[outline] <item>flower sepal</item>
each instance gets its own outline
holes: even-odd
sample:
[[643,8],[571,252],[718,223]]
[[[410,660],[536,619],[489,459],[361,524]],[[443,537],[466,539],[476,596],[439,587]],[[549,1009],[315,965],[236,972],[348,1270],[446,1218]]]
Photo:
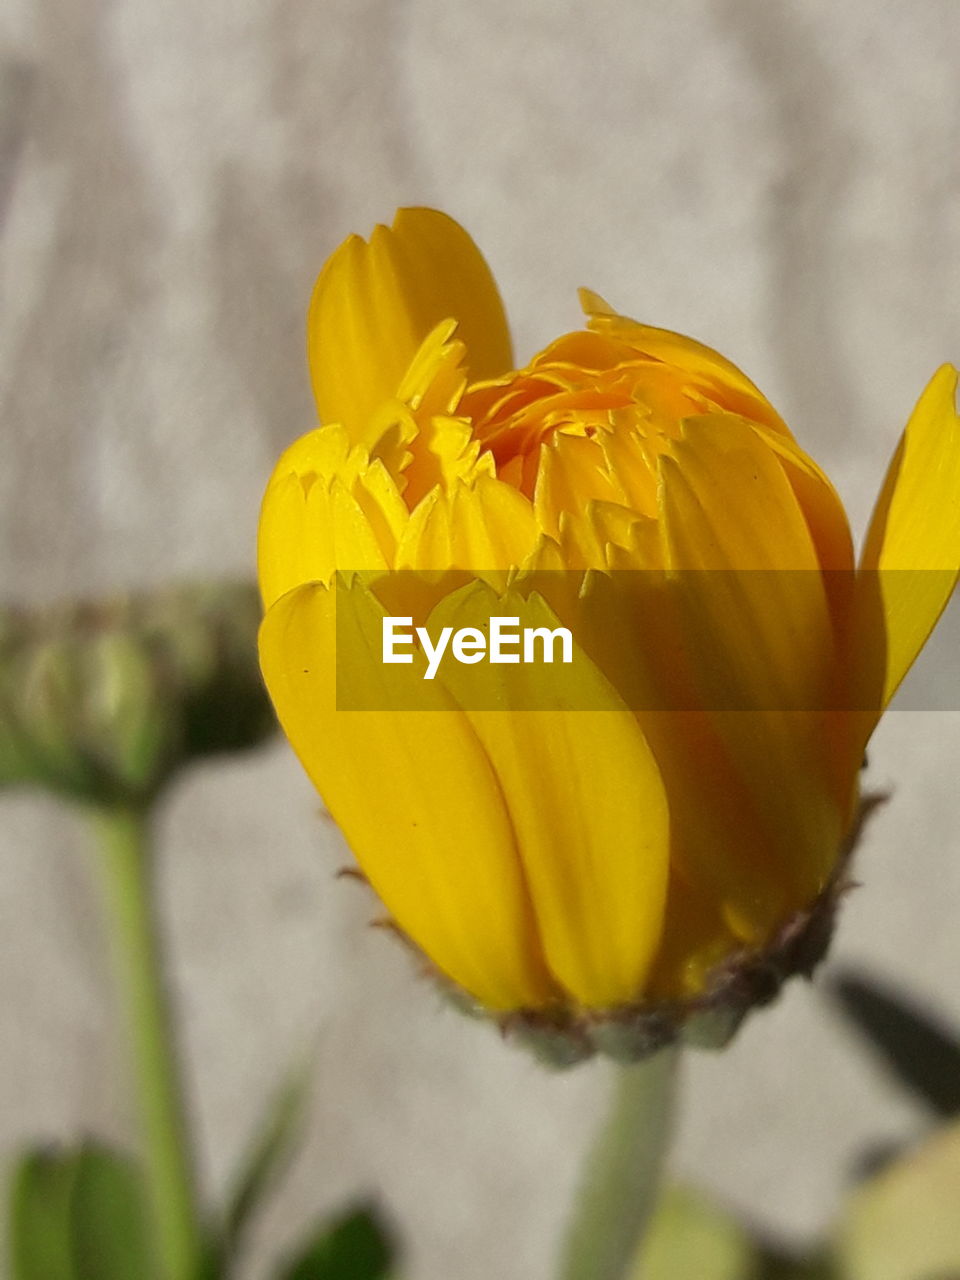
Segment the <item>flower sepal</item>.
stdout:
[[849,842],[830,881],[809,908],[796,912],[763,947],[734,952],[708,973],[702,992],[688,999],[640,1002],[606,1010],[562,1006],[492,1014],[432,970],[450,1001],[463,1014],[495,1022],[504,1037],[527,1049],[542,1065],[563,1070],[598,1055],[625,1065],[641,1062],[669,1046],[714,1050],[723,1049],[730,1043],[749,1014],[774,1002],[786,982],[797,976],[810,979],[827,954],[841,901],[856,884],[849,871],[854,849],[867,818],[887,798],[879,792],[862,798]]

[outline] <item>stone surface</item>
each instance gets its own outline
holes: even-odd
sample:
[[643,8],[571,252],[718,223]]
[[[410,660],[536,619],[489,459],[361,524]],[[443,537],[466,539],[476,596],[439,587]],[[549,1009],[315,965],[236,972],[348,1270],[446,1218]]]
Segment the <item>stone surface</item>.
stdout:
[[[0,592],[32,601],[191,574],[249,571],[261,487],[280,448],[313,421],[301,326],[315,271],[340,239],[414,202],[440,205],[463,220],[487,252],[507,300],[521,354],[577,322],[574,287],[588,283],[627,311],[713,342],[754,375],[838,484],[860,529],[911,403],[938,362],[960,359],[960,8],[951,0],[896,4],[727,0],[449,5],[436,0],[216,0],[8,2],[0,19],[0,421]],[[333,877],[345,854],[288,751],[276,748],[195,772],[172,792],[161,818],[162,896],[207,1189],[219,1192],[261,1103],[293,1054],[317,1047],[312,1129],[285,1196],[262,1220],[248,1276],[314,1215],[365,1189],[380,1192],[409,1239],[409,1274],[423,1280],[545,1279],[581,1149],[603,1098],[601,1065],[552,1078],[418,988],[399,949],[364,923],[372,913],[361,889]],[[95,891],[79,822],[45,800],[0,799],[0,1148],[9,1155],[24,1140],[93,1130],[122,1140],[132,1133]],[[674,1167],[768,1226],[796,1237],[826,1221],[842,1178],[867,1141],[912,1133],[919,1121],[831,1014],[820,989],[797,989],[747,1028],[728,1054],[691,1059]],[[871,778],[897,795],[869,832],[833,959],[896,978],[960,1025],[957,928],[960,714],[905,712],[890,715],[871,751]]]

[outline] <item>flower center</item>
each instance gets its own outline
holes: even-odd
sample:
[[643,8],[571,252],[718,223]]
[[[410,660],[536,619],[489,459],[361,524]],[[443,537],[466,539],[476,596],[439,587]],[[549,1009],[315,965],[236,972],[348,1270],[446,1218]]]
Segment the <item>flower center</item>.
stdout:
[[604,335],[583,331],[565,335],[536,356],[528,367],[493,381],[475,384],[466,391],[457,410],[472,421],[474,439],[495,459],[498,478],[514,487],[535,503],[543,528],[555,533],[562,513],[579,514],[588,502],[616,503],[646,517],[656,515],[656,461],[678,436],[682,419],[716,408],[674,368]]

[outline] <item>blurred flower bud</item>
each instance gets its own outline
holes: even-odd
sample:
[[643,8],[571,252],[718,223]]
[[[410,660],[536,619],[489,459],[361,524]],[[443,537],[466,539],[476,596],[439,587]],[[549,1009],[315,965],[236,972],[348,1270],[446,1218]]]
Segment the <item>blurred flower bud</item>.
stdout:
[[273,719],[257,670],[255,637],[260,611],[254,589],[242,583],[186,585],[96,602],[69,603],[33,610],[11,606],[0,609],[0,785],[35,784],[96,803],[147,802],[178,768],[194,758],[256,745],[273,729]]

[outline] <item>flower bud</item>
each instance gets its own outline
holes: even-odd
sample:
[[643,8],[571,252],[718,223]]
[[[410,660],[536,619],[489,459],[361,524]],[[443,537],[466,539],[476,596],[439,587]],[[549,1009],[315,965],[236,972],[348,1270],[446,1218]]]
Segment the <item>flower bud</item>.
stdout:
[[140,803],[149,800],[172,773],[191,758],[256,744],[270,731],[273,721],[255,665],[255,635],[259,611],[254,591],[238,584],[202,585],[160,589],[155,593],[27,610],[8,607],[0,611],[0,784],[38,784],[97,804]]
[[[403,210],[366,243],[352,236],[328,262],[313,294],[308,344],[321,425],[286,450],[267,487],[260,525],[259,575],[267,612],[260,635],[261,666],[282,726],[394,923],[454,990],[557,1061],[603,1052],[632,1060],[679,1036],[715,1044],[792,973],[809,973],[824,952],[863,810],[859,769],[871,730],[943,610],[960,570],[960,443],[955,370],[942,368],[924,392],[896,452],[858,563],[838,494],[758,389],[722,355],[690,339],[629,320],[585,290],[586,328],[563,336],[516,369],[496,284],[477,249],[458,225],[431,210]],[[504,623],[515,647],[503,655]]]

